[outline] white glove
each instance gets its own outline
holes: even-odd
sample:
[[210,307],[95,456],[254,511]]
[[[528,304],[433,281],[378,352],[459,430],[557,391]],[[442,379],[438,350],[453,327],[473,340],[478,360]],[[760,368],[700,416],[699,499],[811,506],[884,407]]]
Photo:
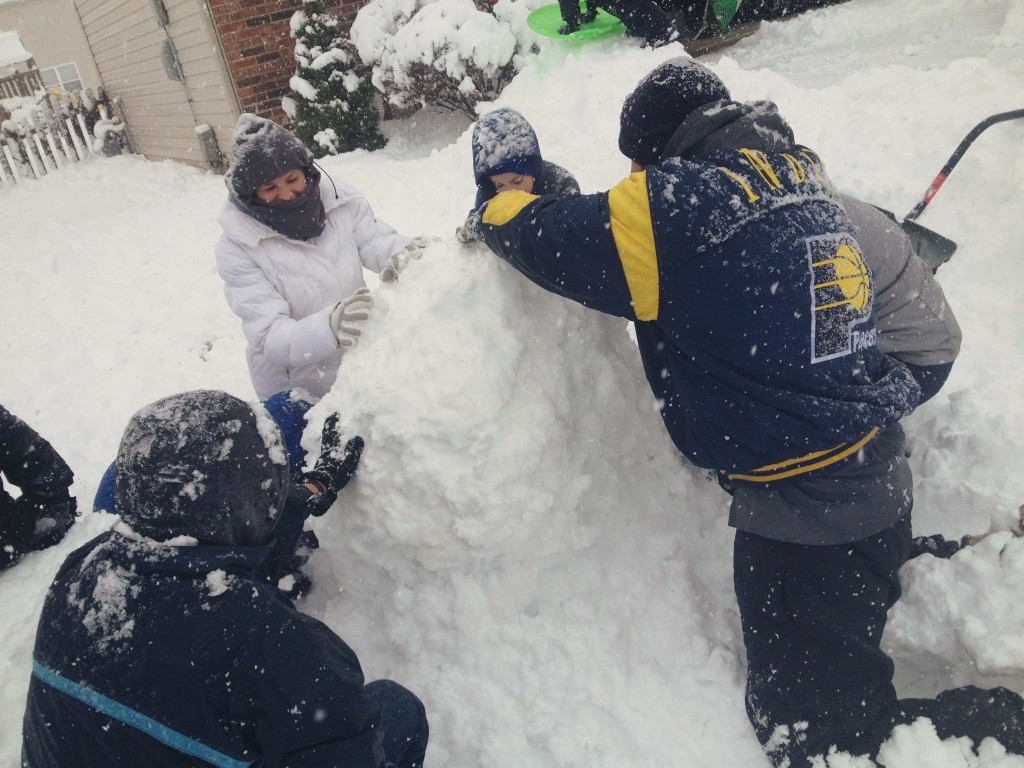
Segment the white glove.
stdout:
[[373,296],[368,288],[363,287],[356,290],[353,294],[337,304],[330,313],[329,323],[337,338],[340,347],[351,348],[359,341],[363,327],[368,322],[373,304]]
[[417,236],[400,251],[390,257],[385,263],[379,275],[382,282],[391,282],[397,279],[400,274],[411,260],[420,258],[424,249],[432,242],[439,242],[441,238],[433,237]]

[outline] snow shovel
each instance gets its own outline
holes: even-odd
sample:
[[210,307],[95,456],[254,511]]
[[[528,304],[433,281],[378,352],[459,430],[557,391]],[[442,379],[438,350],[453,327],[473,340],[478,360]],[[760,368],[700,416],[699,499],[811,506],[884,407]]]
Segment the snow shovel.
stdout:
[[993,115],[978,123],[961,142],[932,182],[921,201],[899,222],[894,213],[878,208],[899,225],[909,237],[914,248],[922,259],[931,267],[933,272],[952,257],[957,247],[955,242],[917,223],[916,219],[925,209],[970,146],[982,132],[992,125],[1005,121],[1024,118],[1024,109],[1019,109]]

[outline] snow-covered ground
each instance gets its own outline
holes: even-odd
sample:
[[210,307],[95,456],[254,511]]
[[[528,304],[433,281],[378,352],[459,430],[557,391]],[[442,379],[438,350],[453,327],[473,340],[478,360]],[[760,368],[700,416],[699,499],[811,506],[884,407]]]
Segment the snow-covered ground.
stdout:
[[[378,312],[363,342],[348,356],[337,386],[313,412],[306,440],[314,448],[325,415],[334,409],[368,441],[359,476],[328,515],[313,522],[323,545],[309,563],[317,586],[301,608],[327,622],[358,651],[368,677],[392,677],[416,691],[426,703],[432,727],[429,767],[767,766],[743,712],[744,654],[731,587],[731,531],[726,524],[728,498],[706,475],[683,464],[664,433],[625,324],[542,293],[480,247],[461,248],[452,236],[473,200],[468,121],[460,116],[422,114],[386,128],[393,138],[386,150],[327,158],[324,168],[364,189],[379,216],[407,233],[442,237],[394,283],[376,288]],[[212,254],[225,191],[220,177],[169,162],[122,157],[86,162],[0,193],[0,401],[51,440],[76,471],[75,493],[86,510],[132,411],[158,397],[192,388],[220,388],[251,400],[240,327],[224,301]],[[905,597],[893,611],[884,641],[895,657],[901,694],[926,696],[952,684],[1004,685],[1024,692],[1024,541],[1009,534],[1024,498],[1024,322],[1021,305],[1024,229],[1024,121],[996,125],[980,137],[920,219],[961,246],[938,274],[964,330],[963,352],[944,391],[907,420],[916,480],[916,531],[996,534],[947,562],[924,556],[905,567]],[[1024,4],[1018,0],[856,0],[763,28],[733,48],[705,59],[740,99],[772,98],[841,188],[903,215],[912,208],[963,136],[983,117],[1024,106]],[[645,73],[682,49],[641,50],[633,41],[610,39],[583,48],[550,41],[493,105],[516,107],[535,125],[545,157],[573,170],[585,192],[608,188],[629,170],[616,145],[620,101]],[[1,574],[0,767],[16,767],[35,624],[46,586],[66,553],[111,525],[110,515],[86,513],[63,543]],[[1022,767],[989,741],[978,759],[959,742],[942,743],[921,723],[899,731],[881,755],[888,768]],[[859,765],[838,755],[831,768]]]

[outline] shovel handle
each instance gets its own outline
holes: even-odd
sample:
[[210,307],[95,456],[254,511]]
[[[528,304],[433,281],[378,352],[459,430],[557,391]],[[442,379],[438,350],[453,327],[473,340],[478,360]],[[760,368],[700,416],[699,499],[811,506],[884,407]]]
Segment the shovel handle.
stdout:
[[941,187],[949,175],[970,146],[982,132],[992,125],[1005,121],[1024,118],[1024,109],[1019,109],[993,115],[978,123],[961,142],[949,159],[932,182],[921,201],[906,215],[905,220],[914,220],[920,215]]

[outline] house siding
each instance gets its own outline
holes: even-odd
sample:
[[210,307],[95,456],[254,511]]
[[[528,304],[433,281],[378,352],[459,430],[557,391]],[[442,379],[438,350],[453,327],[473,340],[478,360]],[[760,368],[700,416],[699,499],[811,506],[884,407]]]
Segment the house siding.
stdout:
[[17,0],[13,2],[0,3],[0,30],[17,31],[26,50],[32,54],[35,65],[42,70],[70,63],[75,64],[84,87],[95,90],[102,85],[99,73],[93,61],[89,46],[73,5],[67,0]]
[[[220,152],[227,159],[234,125],[241,111],[253,112],[291,127],[280,103],[290,92],[289,81],[294,72],[294,41],[290,34],[290,18],[302,5],[301,0],[162,0],[169,22],[164,26],[159,25],[152,0],[16,0],[0,4],[0,14],[23,8],[41,33],[53,31],[46,19],[69,17],[59,28],[79,29],[79,54],[57,56],[58,60],[43,59],[33,48],[33,38],[27,34],[22,38],[41,66],[52,66],[74,60],[86,85],[103,86],[127,125],[126,132],[133,150],[152,159],[170,159],[210,168],[196,129],[207,125],[214,130]],[[367,0],[329,0],[328,7],[339,16],[345,32]],[[169,77],[162,62],[161,49],[166,40],[173,42],[183,75],[182,81]],[[41,12],[51,6],[63,9],[63,17]]]
[[[169,21],[165,27],[158,24],[152,0],[75,0],[98,69],[109,95],[116,100],[116,108],[126,121],[128,136],[134,150],[152,159],[171,159],[203,167],[211,167],[195,130],[199,125],[213,128],[221,152],[227,156],[231,132],[240,110],[222,58],[216,46],[216,38],[206,4],[200,0],[163,0]],[[182,81],[169,77],[162,62],[161,49],[167,39],[174,45],[183,75]]]

